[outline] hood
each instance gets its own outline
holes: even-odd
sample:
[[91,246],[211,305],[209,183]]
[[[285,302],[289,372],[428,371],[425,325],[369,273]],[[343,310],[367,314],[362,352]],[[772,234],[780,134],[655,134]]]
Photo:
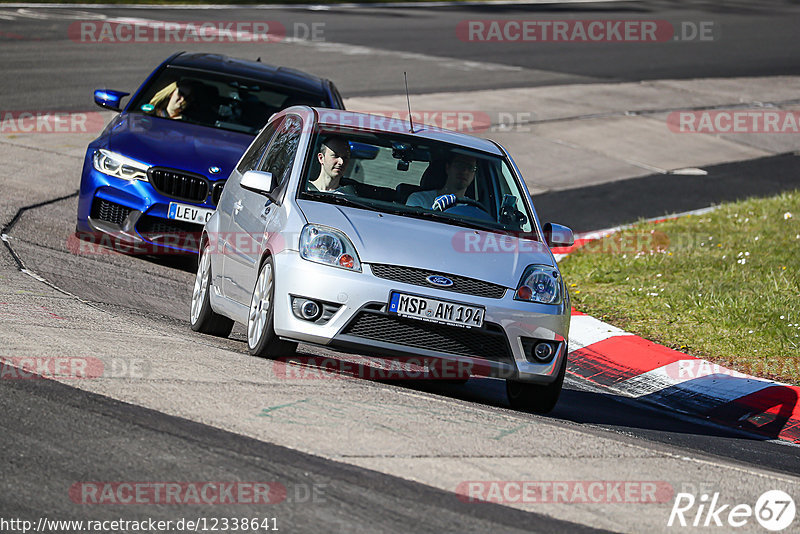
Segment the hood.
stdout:
[[[227,131],[180,121],[152,117],[145,115],[123,113],[115,118],[105,131],[108,149],[153,166],[162,166],[185,170],[206,176],[212,180],[227,178],[243,153],[254,139],[252,135]],[[208,170],[212,167],[219,167],[220,171],[214,174]]]
[[406,217],[309,200],[299,200],[298,204],[309,222],[332,227],[344,232],[352,241],[362,263],[381,263],[416,267],[479,279],[512,288],[516,287],[526,267],[533,264],[553,266],[554,260],[547,246],[537,241],[520,239],[496,233],[465,228],[429,220]]

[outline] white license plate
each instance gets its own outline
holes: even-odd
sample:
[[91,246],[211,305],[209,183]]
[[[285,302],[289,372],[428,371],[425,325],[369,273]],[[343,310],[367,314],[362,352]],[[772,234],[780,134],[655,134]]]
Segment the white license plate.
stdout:
[[389,313],[395,313],[400,316],[432,322],[467,327],[482,327],[485,311],[483,307],[472,306],[425,297],[395,292],[391,292],[388,309]]
[[170,203],[167,217],[170,219],[196,223],[201,225],[205,224],[214,212],[214,210],[200,207],[172,202]]

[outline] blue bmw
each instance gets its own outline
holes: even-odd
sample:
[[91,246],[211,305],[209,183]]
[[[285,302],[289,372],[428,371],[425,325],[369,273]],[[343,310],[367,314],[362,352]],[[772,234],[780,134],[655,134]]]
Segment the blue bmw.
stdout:
[[272,114],[284,108],[300,104],[344,110],[342,98],[332,82],[297,70],[213,54],[180,52],[169,57],[151,73],[122,110],[120,103],[130,93],[108,90],[95,90],[94,99],[99,106],[120,112],[88,147],[82,171],[76,230],[78,236],[142,253],[195,253],[198,247],[197,237],[216,206],[227,178],[245,150]]

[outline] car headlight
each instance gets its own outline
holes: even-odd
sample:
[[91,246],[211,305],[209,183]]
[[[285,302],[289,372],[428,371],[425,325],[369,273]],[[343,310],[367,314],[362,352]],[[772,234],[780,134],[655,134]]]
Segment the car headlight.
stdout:
[[312,224],[308,224],[302,229],[299,247],[301,257],[307,260],[350,270],[361,272],[360,260],[354,246],[344,233],[328,227]]
[[527,266],[515,293],[515,300],[519,300],[547,304],[560,304],[562,299],[561,293],[561,284],[562,284],[558,270],[552,267],[540,265]]
[[120,154],[103,149],[95,150],[93,157],[93,165],[95,169],[105,174],[130,181],[137,180],[148,181],[147,172],[149,166],[145,164],[124,156]]

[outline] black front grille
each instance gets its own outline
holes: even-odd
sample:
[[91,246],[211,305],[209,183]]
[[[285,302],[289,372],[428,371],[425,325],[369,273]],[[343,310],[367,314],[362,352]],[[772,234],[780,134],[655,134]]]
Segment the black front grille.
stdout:
[[163,168],[152,168],[148,170],[148,178],[150,182],[157,191],[162,194],[173,198],[195,202],[204,202],[209,192],[209,184],[205,177],[178,170]]
[[223,189],[225,185],[225,181],[219,181],[213,184],[211,196],[212,196],[212,202],[215,206],[218,205]]
[[147,215],[143,215],[139,219],[135,228],[143,238],[153,243],[178,247],[182,249],[199,250],[199,243],[202,232],[202,226],[200,225],[188,222],[171,220]]
[[92,205],[91,214],[92,219],[100,220],[120,225],[121,226],[132,210],[133,209],[99,198],[95,198]]
[[503,362],[511,363],[513,359],[504,332],[499,326],[486,322],[483,328],[462,328],[404,318],[378,312],[360,311],[343,330],[343,334],[414,348]]
[[[467,277],[410,267],[381,264],[371,264],[372,273],[376,276],[382,278],[410,284],[488,298],[502,298],[507,288],[503,286]],[[425,279],[432,275],[444,276],[453,281],[453,285],[448,287],[438,286],[430,283]]]
[[141,234],[183,234],[190,233],[192,234],[201,232],[202,225],[188,222],[167,219],[147,215],[143,215],[139,220],[136,226],[137,231]]

